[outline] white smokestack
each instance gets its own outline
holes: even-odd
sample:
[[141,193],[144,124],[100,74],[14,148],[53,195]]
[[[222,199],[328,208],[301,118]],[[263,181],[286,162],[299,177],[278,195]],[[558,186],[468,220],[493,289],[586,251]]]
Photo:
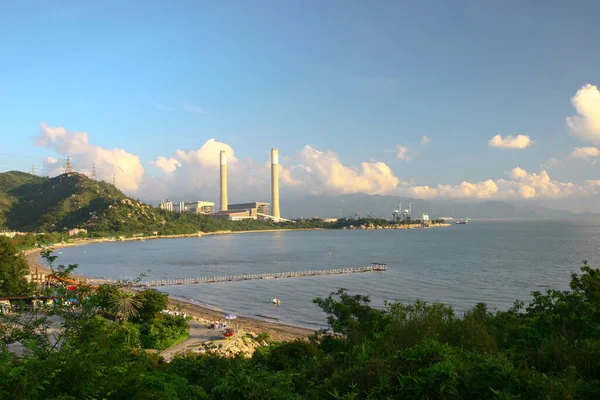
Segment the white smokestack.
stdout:
[[280,218],[279,197],[279,171],[278,152],[278,148],[272,148],[271,155],[272,160],[271,165],[271,176],[272,180],[271,191],[272,197],[271,201],[272,213],[271,211],[272,216],[276,218]]
[[220,151],[220,211],[224,211],[228,209],[228,203],[227,182],[227,172],[226,151]]

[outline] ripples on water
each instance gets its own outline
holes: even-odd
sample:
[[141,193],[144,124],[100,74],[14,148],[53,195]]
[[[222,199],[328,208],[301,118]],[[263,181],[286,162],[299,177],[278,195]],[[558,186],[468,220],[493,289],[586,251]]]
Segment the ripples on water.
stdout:
[[[588,259],[594,267],[600,265],[600,221],[558,220],[538,220],[534,221],[516,221],[472,222],[468,225],[414,230],[264,232],[183,239],[163,239],[140,242],[106,243],[63,249],[58,261],[63,264],[80,263],[79,271],[89,276],[118,279],[133,278],[148,270],[148,279],[214,276],[363,266],[375,262],[388,263],[389,271],[356,274],[166,287],[160,288],[165,292],[230,312],[251,316],[259,314],[275,317],[286,323],[315,327],[325,325],[325,316],[312,302],[312,298],[325,296],[342,287],[356,293],[369,295],[377,307],[382,307],[384,300],[412,302],[418,298],[452,304],[457,312],[463,312],[479,302],[485,302],[493,309],[507,309],[516,299],[529,300],[531,291],[549,288],[567,289],[571,273],[578,271],[581,260]],[[281,299],[281,305],[275,307],[269,300],[275,297]]]

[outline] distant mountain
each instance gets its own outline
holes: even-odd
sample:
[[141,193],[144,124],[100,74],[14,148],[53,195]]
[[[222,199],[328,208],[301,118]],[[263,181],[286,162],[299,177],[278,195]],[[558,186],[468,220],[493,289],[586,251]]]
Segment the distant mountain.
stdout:
[[0,229],[13,229],[25,231],[59,231],[76,227],[91,228],[101,225],[109,231],[109,225],[127,224],[128,228],[143,227],[148,224],[156,224],[159,217],[153,208],[128,198],[124,194],[111,184],[90,179],[84,175],[76,173],[63,174],[52,178],[42,177],[16,171],[0,173]]
[[[408,208],[409,198],[383,195],[351,194],[334,196],[324,195],[312,195],[283,198],[281,206],[282,213],[287,217],[311,217],[315,216],[328,217],[351,216],[358,213],[363,217],[372,214],[382,218],[391,218],[392,212],[398,208],[398,203],[402,201],[402,208]],[[580,215],[565,211],[560,211],[540,206],[533,206],[521,204],[512,204],[500,201],[466,202],[434,202],[416,199],[412,199],[412,208],[413,216],[418,217],[424,212],[428,213],[432,218],[446,217],[463,218],[562,218],[577,217]]]

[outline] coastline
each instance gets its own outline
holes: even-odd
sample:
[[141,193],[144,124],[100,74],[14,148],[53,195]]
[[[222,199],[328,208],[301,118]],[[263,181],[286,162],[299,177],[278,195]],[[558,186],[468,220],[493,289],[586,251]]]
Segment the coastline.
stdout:
[[[247,316],[240,316],[234,321],[237,326],[247,331],[260,332],[267,332],[274,341],[287,341],[299,338],[306,338],[315,333],[315,330],[286,324],[278,321],[271,322]],[[52,249],[80,246],[97,243],[135,241],[157,239],[173,239],[232,234],[241,234],[267,232],[310,231],[327,230],[323,228],[309,228],[305,229],[278,229],[234,231],[198,232],[194,234],[157,236],[143,236],[127,238],[123,237],[115,238],[81,239],[65,243],[58,243],[51,246]],[[223,318],[223,313],[218,311],[189,300],[169,295],[169,307],[175,308],[179,304],[184,306],[183,308],[187,313],[200,319],[209,321]],[[40,249],[36,248],[22,251],[29,266],[31,274],[47,274],[51,273],[50,269],[40,261]],[[81,282],[87,283],[89,278],[79,274],[74,274],[73,278]],[[423,227],[417,226],[402,226],[394,229],[417,229]],[[451,226],[451,224],[436,224],[431,227]],[[367,228],[367,230],[382,230],[378,229]]]
[[[272,340],[279,341],[291,341],[297,339],[304,339],[316,332],[314,330],[290,325],[275,321],[271,322],[246,316],[240,316],[233,322],[236,327],[245,331],[261,333],[266,331]],[[168,309],[180,308],[188,314],[200,320],[210,321],[224,318],[223,312],[206,307],[192,300],[168,295]],[[96,243],[126,241],[153,239],[196,237],[207,235],[217,235],[241,233],[285,231],[295,231],[300,229],[274,229],[272,230],[240,231],[223,231],[190,235],[178,235],[158,237],[145,237],[125,238],[121,240],[92,239],[88,240],[80,240],[68,243],[60,243],[52,246],[53,249],[86,245]],[[40,261],[40,249],[27,249],[23,253],[32,274],[48,274],[52,271]],[[88,278],[84,275],[74,274],[73,278],[81,282],[87,282]],[[321,230],[319,228],[301,230]]]

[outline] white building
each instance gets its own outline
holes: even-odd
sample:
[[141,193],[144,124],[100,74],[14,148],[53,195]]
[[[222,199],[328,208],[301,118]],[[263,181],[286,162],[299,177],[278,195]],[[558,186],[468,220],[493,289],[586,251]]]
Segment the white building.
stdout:
[[214,210],[214,202],[201,201],[187,202],[182,201],[174,203],[170,200],[164,201],[159,204],[159,208],[165,210],[180,213],[185,213],[208,214],[212,214]]

